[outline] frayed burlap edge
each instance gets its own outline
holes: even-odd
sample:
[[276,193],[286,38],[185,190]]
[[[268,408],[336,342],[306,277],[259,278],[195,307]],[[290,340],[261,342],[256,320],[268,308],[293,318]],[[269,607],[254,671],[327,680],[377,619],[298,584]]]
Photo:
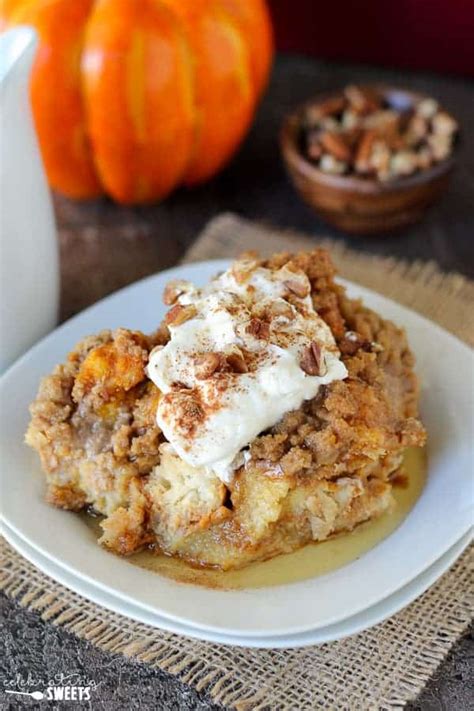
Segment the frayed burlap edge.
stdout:
[[[207,692],[216,702],[240,711],[289,711],[319,708],[332,709],[397,709],[416,697],[470,622],[473,610],[471,594],[474,559],[472,546],[433,587],[404,610],[382,624],[353,637],[333,643],[296,650],[259,650],[232,648],[193,640],[161,631],[106,610],[53,581],[30,564],[2,539],[0,549],[1,576],[0,588],[9,597],[28,609],[36,611],[44,620],[61,627],[107,652],[118,653],[175,675],[198,690]],[[465,341],[474,341],[472,306],[474,284],[459,275],[441,273],[435,265],[426,263],[409,264],[390,259],[359,254],[326,239],[317,241],[329,247],[343,276],[389,296],[435,320]],[[297,233],[277,231],[247,222],[233,215],[222,215],[211,222],[189,253],[186,261],[233,256],[252,247],[264,253],[278,250],[307,248],[315,241]]]
[[51,580],[19,555],[2,539],[0,547],[0,590],[27,609],[37,612],[43,620],[60,627],[110,653],[117,653],[173,674],[200,691],[205,691],[217,702],[240,711],[289,711],[318,708],[333,709],[398,709],[417,695],[468,625],[473,611],[471,584],[474,568],[474,546],[470,547],[435,585],[417,600],[392,618],[365,632],[341,641],[303,649],[271,650],[238,649],[192,640],[158,630],[104,609]]

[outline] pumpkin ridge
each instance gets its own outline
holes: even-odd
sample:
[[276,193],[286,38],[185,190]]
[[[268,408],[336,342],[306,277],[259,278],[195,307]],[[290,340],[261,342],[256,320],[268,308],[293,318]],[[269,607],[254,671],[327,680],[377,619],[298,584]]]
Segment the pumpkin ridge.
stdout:
[[184,179],[184,184],[193,185],[210,177],[231,157],[250,122],[255,106],[255,97],[252,84],[247,78],[250,72],[250,56],[245,40],[239,26],[218,1],[195,0],[192,6],[177,0],[163,0],[180,19],[194,58],[197,114],[196,119],[196,140]]
[[131,45],[130,50],[127,56],[125,78],[125,82],[127,99],[127,103],[130,113],[130,119],[133,126],[136,139],[138,143],[145,143],[146,135],[144,115],[145,90],[143,69],[145,61],[145,51],[143,33],[140,29],[132,30],[131,37]]
[[250,50],[252,76],[258,99],[262,94],[268,82],[274,48],[273,30],[267,5],[265,0],[246,0],[242,2],[238,0],[219,0],[223,5],[226,11],[231,14],[241,28]]
[[[216,0],[214,4],[216,9],[216,13],[221,21],[221,29],[224,29],[228,37],[232,39],[234,45],[242,55],[242,61],[237,64],[237,70],[236,75],[249,103],[248,104],[246,114],[243,119],[241,125],[239,135],[234,139],[233,144],[221,157],[216,166],[212,169],[211,174],[217,171],[234,155],[248,130],[253,116],[256,100],[255,94],[250,77],[250,55],[245,38],[238,24],[232,16],[226,9],[220,0]],[[211,177],[206,174],[201,177],[194,177],[192,172],[196,171],[196,166],[191,163],[189,169],[184,178],[185,185],[191,186],[198,184]]]
[[[92,12],[87,36],[84,65],[85,87],[93,143],[99,173],[108,193],[123,204],[144,203],[163,198],[178,185],[188,159],[194,123],[194,110],[189,98],[191,91],[189,71],[183,64],[179,29],[175,20],[163,3],[152,0],[101,0]],[[99,56],[94,67],[94,54]]]
[[238,38],[237,44],[239,44],[245,59],[242,56],[242,60],[238,68],[238,76],[240,76],[240,82],[246,93],[254,94],[254,88],[251,79],[251,63],[250,52],[243,32],[239,24],[236,20],[227,10],[221,0],[217,0],[217,5],[221,19],[228,35],[234,39]]
[[193,131],[192,129],[193,137],[189,149],[188,158],[184,163],[182,172],[178,180],[178,184],[182,183],[195,154],[198,145],[199,129],[199,110],[196,102],[195,79],[195,68],[196,58],[193,49],[181,20],[167,3],[166,0],[159,2],[165,12],[167,12],[175,26],[180,42],[180,51],[184,65],[189,78],[188,85],[189,91],[187,101],[190,111],[194,116]]

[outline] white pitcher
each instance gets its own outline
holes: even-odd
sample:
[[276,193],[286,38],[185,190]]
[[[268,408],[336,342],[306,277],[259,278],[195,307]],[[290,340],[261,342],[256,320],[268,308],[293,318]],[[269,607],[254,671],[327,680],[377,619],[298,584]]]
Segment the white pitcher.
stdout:
[[57,322],[59,286],[58,252],[51,198],[43,169],[39,148],[34,129],[29,100],[29,75],[35,52],[36,40],[34,31],[27,27],[19,27],[0,34],[0,373],[37,340],[53,328]]

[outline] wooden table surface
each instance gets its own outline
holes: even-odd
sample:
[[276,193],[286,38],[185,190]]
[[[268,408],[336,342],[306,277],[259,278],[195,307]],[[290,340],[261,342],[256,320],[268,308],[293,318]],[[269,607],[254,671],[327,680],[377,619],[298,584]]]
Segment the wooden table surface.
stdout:
[[[354,248],[412,259],[435,259],[443,268],[474,276],[474,239],[473,228],[474,206],[474,84],[467,79],[416,74],[401,74],[393,71],[331,64],[287,55],[277,61],[272,81],[251,133],[237,156],[224,172],[207,184],[192,191],[181,189],[160,205],[137,208],[119,207],[105,199],[88,203],[76,203],[57,197],[56,204],[61,243],[63,287],[62,314],[66,317],[114,290],[137,279],[175,264],[208,220],[220,212],[230,210],[248,217],[317,234],[324,234],[348,241]],[[279,152],[278,131],[285,114],[297,104],[315,93],[356,81],[367,82],[376,80],[420,90],[437,97],[460,121],[462,132],[462,148],[457,168],[448,191],[419,225],[393,234],[368,237],[349,237],[323,224],[312,211],[301,202],[287,179]]]
[[[175,264],[210,218],[223,211],[233,211],[247,217],[345,240],[357,249],[411,259],[435,259],[442,268],[474,276],[473,224],[474,212],[474,88],[471,81],[461,78],[409,73],[321,62],[294,56],[280,56],[276,64],[271,84],[252,131],[238,155],[223,173],[208,184],[193,191],[180,190],[161,205],[141,208],[123,208],[104,200],[80,204],[56,196],[55,204],[60,236],[62,277],[62,318],[66,318],[105,295],[135,280]],[[457,169],[448,192],[419,225],[396,234],[366,238],[348,237],[324,225],[298,198],[287,180],[280,157],[277,137],[280,124],[286,112],[313,93],[358,81],[382,81],[420,90],[437,97],[460,120],[462,131],[462,148]],[[44,623],[33,613],[22,611],[4,599],[6,653],[2,662],[7,679],[22,671],[35,670],[39,677],[50,677],[56,672],[82,671],[103,681],[94,700],[93,708],[214,709],[207,697],[195,693],[167,675],[101,652],[63,632]],[[466,635],[411,709],[473,709],[469,694],[469,670],[473,655],[472,637]]]

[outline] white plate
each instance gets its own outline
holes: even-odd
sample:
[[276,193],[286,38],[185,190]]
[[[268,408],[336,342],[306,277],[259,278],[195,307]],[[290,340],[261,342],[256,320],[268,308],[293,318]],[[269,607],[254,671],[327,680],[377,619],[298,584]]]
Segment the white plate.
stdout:
[[258,648],[290,648],[303,647],[335,641],[356,634],[382,622],[412,602],[440,577],[456,560],[471,541],[470,532],[464,536],[431,566],[402,589],[375,605],[358,614],[333,625],[294,635],[262,638],[258,637],[234,637],[187,626],[145,611],[140,607],[128,603],[107,593],[82,579],[70,574],[39,553],[4,525],[2,531],[8,541],[26,558],[43,572],[72,590],[107,609],[135,620],[166,631],[206,641],[227,645]]
[[287,636],[333,624],[376,604],[410,582],[448,550],[470,528],[473,512],[471,430],[472,417],[471,388],[473,360],[470,350],[457,339],[417,314],[357,285],[348,285],[351,296],[361,296],[369,306],[406,327],[423,380],[422,415],[429,433],[429,476],[423,494],[408,517],[392,535],[356,561],[324,576],[294,584],[264,589],[221,591],[180,584],[134,566],[100,548],[85,532],[84,524],[77,516],[48,506],[43,500],[44,485],[37,457],[22,442],[28,419],[27,406],[35,395],[40,377],[62,360],[77,340],[102,328],[122,326],[152,331],[164,313],[161,296],[164,285],[170,278],[190,279],[201,285],[218,270],[226,268],[228,261],[215,261],[179,267],[144,280],[111,296],[72,319],[43,340],[18,361],[3,377],[0,384],[0,451],[2,464],[1,479],[5,523],[39,552],[70,573],[131,604],[175,622],[228,635],[250,637]]

